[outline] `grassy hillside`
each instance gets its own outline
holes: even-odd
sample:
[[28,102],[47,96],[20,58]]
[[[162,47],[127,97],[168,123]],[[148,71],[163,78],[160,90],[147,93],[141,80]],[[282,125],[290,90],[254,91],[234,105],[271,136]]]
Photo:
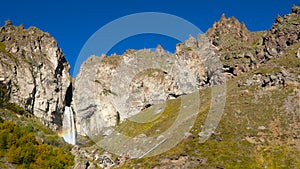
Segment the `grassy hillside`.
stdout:
[[2,85],[0,88],[0,150],[0,168],[3,169],[8,168],[37,169],[44,168],[59,169],[68,168],[73,165],[74,156],[69,151],[71,147],[63,142],[57,135],[38,121],[38,120],[31,116],[23,109],[17,105],[7,101],[7,91]]
[[[200,131],[210,107],[210,89],[203,90],[199,92],[202,103],[194,126],[190,131],[192,135],[170,150],[160,155],[139,159],[130,160],[119,168],[296,168],[300,168],[300,113],[300,87],[299,83],[300,65],[300,59],[296,59],[295,51],[300,47],[299,43],[290,47],[286,54],[279,58],[271,61],[257,69],[244,74],[236,78],[227,81],[227,91],[226,104],[221,122],[212,136],[205,143],[199,143],[199,138],[198,134]],[[129,136],[136,136],[142,134],[149,136],[157,135],[171,125],[176,117],[180,106],[180,99],[168,101],[165,111],[159,118],[150,123],[142,124],[126,121],[117,127],[118,131]],[[285,74],[285,83],[282,85],[273,85],[271,82],[265,86],[259,83],[247,85],[249,81],[259,74],[263,76],[271,77],[279,73]]]

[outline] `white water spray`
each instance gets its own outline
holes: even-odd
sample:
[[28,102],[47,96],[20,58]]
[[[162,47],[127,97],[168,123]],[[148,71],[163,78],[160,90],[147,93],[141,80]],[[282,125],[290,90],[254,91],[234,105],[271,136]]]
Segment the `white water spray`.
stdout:
[[74,121],[74,117],[73,113],[72,108],[71,108],[67,106],[65,108],[63,122],[62,127],[62,131],[63,131],[62,135],[65,141],[70,144],[75,145],[76,143],[76,134]]

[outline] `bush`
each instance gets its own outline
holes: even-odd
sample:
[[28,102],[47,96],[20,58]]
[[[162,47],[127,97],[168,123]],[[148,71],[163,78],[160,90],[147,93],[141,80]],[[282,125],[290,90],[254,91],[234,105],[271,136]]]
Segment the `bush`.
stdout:
[[[48,135],[46,139],[45,143],[38,142],[35,133],[35,129],[31,124],[21,127],[12,122],[6,121],[0,117],[0,157],[5,156],[7,161],[15,165],[19,169],[41,169],[39,168],[63,169],[68,168],[73,165],[73,161],[74,157],[58,140],[58,136],[54,135]],[[0,108],[4,108],[10,110],[15,113],[23,115],[27,112],[23,108],[14,103],[10,103],[8,100],[7,90],[0,83]]]
[[20,155],[22,150],[21,149],[20,147],[17,147],[13,145],[8,151],[6,155],[6,157],[7,161],[13,164],[20,164],[22,163],[22,159]]
[[24,115],[26,111],[25,112],[24,108],[21,107],[14,103],[6,103],[5,107],[10,110],[20,115]]
[[25,109],[14,103],[11,103],[9,102],[8,91],[3,84],[0,83],[0,108],[5,108],[10,110],[18,114],[23,115],[24,115],[26,111],[25,110]]
[[61,169],[68,168],[73,165],[73,161],[74,157],[71,153],[66,151],[62,148],[55,147],[51,145],[44,144],[37,141],[31,125],[29,125],[22,127],[18,126],[12,122],[5,121],[0,124],[0,143],[1,155],[6,156],[7,161],[17,166],[17,168],[35,168],[37,169],[42,168]]

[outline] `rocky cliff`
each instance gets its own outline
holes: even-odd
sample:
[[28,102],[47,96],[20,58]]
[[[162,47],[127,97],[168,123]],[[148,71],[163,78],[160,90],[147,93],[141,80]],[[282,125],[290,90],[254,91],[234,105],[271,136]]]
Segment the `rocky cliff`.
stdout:
[[[76,167],[94,168],[98,166],[106,167],[124,164],[123,168],[131,168],[139,166],[147,168],[202,168],[299,168],[300,160],[299,124],[300,42],[300,7],[294,6],[291,13],[283,16],[278,16],[270,30],[259,32],[250,32],[245,25],[233,17],[227,19],[224,14],[206,33],[207,37],[201,35],[196,38],[191,37],[185,42],[177,45],[174,54],[166,53],[160,45],[155,51],[145,50],[129,50],[120,56],[91,56],[82,66],[73,86],[68,72],[69,66],[62,52],[54,38],[38,29],[33,27],[26,29],[22,26],[15,26],[8,20],[0,30],[0,85],[6,87],[10,101],[16,103],[40,119],[44,124],[54,130],[61,128],[63,110],[65,105],[73,107],[75,111],[77,132],[81,135],[96,135],[100,133],[106,135],[106,127],[115,126],[116,130],[128,136],[137,137],[157,136],[174,122],[180,108],[180,96],[189,94],[199,89],[199,99],[201,106],[194,125],[177,146],[161,155],[140,159],[136,159],[129,162],[130,156],[124,152],[124,157],[115,157],[95,145],[87,148],[88,144],[74,147],[72,152],[76,155]],[[227,76],[227,88],[226,103],[221,122],[210,138],[204,143],[199,141],[201,137],[202,127],[211,105],[211,86],[225,82],[224,71]],[[160,118],[148,123],[137,124],[126,120],[142,110],[166,101],[166,108]],[[216,61],[221,60],[222,66]],[[76,88],[72,94],[72,87]]]
[[300,41],[300,17],[299,19],[300,11],[300,7],[298,6],[293,6],[291,14],[283,15],[285,16],[280,16],[278,15],[275,20],[275,22],[272,26],[272,27],[263,38],[264,50],[265,55],[264,55],[266,60],[268,60],[272,58],[277,58],[283,54],[287,49],[287,48]]
[[135,114],[148,107],[182,95],[191,93],[196,90],[212,84],[221,84],[224,80],[221,76],[221,67],[217,67],[218,63],[214,63],[219,58],[214,52],[214,48],[203,35],[196,39],[191,37],[184,43],[177,45],[175,54],[166,53],[161,46],[157,47],[156,51],[144,50],[128,50],[121,56],[104,56],[100,57],[92,56],[82,65],[80,72],[76,79],[74,95],[74,105],[76,113],[77,130],[79,134],[83,135],[96,134],[103,130],[104,127],[112,126]]
[[37,28],[33,27],[26,29],[24,29],[23,25],[15,26],[10,21],[6,21],[5,25],[0,28],[0,83],[5,85],[9,92],[9,100],[19,105],[24,108],[29,112],[33,114],[41,120],[43,124],[49,127],[53,130],[56,130],[60,128],[62,124],[62,116],[64,107],[66,104],[66,92],[70,84],[69,66],[64,56],[55,39],[47,33],[43,32]]
[[[224,67],[222,67],[228,77],[226,83],[227,87],[226,102],[221,121],[211,137],[204,143],[200,142],[202,137],[203,123],[207,117],[212,101],[208,94],[210,87],[200,91],[202,103],[195,123],[185,139],[174,148],[162,154],[142,159],[135,159],[125,163],[121,168],[143,167],[148,168],[268,168],[299,168],[300,160],[300,128],[300,96],[299,92],[300,86],[300,51],[300,7],[294,6],[291,13],[283,16],[278,16],[270,30],[259,32],[251,32],[235,18],[227,18],[223,15],[206,34],[216,48]],[[164,129],[167,120],[158,121],[158,120],[146,125],[139,125],[128,122],[120,127],[120,131],[129,135],[142,133],[147,136],[158,135],[155,127],[149,129],[149,126],[159,126]],[[168,101],[173,108],[180,105],[174,101]],[[173,112],[168,117],[173,118]]]
[[[299,7],[294,6],[291,13],[282,17],[278,16],[270,30],[258,32],[250,32],[244,23],[240,23],[235,17],[226,18],[224,13],[219,21],[214,23],[212,27],[205,33],[206,37],[202,35],[196,38],[191,37],[185,42],[177,45],[175,53],[171,54],[165,53],[160,45],[155,52],[143,50],[137,51],[129,50],[121,56],[106,56],[98,57],[94,56],[90,58],[82,65],[81,70],[76,79],[76,83],[74,96],[77,121],[77,125],[79,133],[85,135],[90,132],[97,133],[104,127],[112,126],[117,123],[119,116],[121,121],[154,104],[171,99],[175,98],[181,95],[191,93],[192,89],[198,89],[209,86],[215,83],[221,83],[220,76],[213,76],[218,68],[211,65],[211,58],[216,58],[221,60],[222,64],[222,69],[218,73],[224,72],[230,78],[238,76],[245,72],[256,69],[261,65],[273,58],[277,58],[290,46],[298,42],[300,34],[299,15]],[[148,65],[141,65],[137,58],[156,58],[162,55],[168,58],[174,58],[183,64],[174,64],[175,68],[184,67],[189,72],[193,72],[190,76],[190,80],[182,74],[178,73],[173,74],[167,71],[147,68]],[[112,86],[125,83],[127,86],[122,86],[120,91]],[[178,86],[179,79],[185,79],[183,85]],[[136,72],[130,72],[126,68],[134,68]],[[120,71],[125,62],[126,67],[124,70]],[[117,75],[119,81],[113,81]],[[145,69],[142,71],[138,68],[139,66]],[[134,74],[134,78],[129,76]],[[192,86],[187,87],[188,83]],[[130,92],[129,96],[125,95]],[[179,78],[175,78],[178,74]]]
[[224,66],[224,71],[227,72],[230,77],[233,77],[254,69],[273,58],[277,58],[283,54],[287,49],[287,48],[300,41],[299,6],[293,6],[291,13],[283,16],[277,16],[275,22],[270,30],[258,32],[250,32],[247,28],[244,23],[240,23],[235,17],[226,18],[224,13],[218,22],[215,22],[211,28],[207,30],[206,35],[217,48],[223,64]]

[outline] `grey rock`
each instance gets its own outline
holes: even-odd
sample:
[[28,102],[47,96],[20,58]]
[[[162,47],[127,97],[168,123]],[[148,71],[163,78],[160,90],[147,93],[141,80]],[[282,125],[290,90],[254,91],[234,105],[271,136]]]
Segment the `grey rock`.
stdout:
[[242,113],[242,111],[240,110],[236,110],[236,113],[239,115],[243,114]]
[[263,87],[272,86],[284,86],[287,80],[295,81],[296,79],[296,77],[294,77],[294,74],[292,74],[283,69],[282,69],[280,73],[268,74],[254,74],[252,78],[247,79],[241,86],[249,86],[258,85]]
[[264,126],[260,126],[259,125],[258,130],[265,130],[267,128]]
[[296,14],[300,14],[300,6],[295,6],[295,4],[292,8],[292,13]]
[[222,142],[222,138],[217,136],[216,139],[216,141],[220,142],[221,140]]
[[190,93],[196,90],[207,86],[220,84],[225,81],[221,70],[222,66],[218,65],[218,58],[214,53],[214,47],[211,46],[209,41],[200,35],[197,39],[190,37],[186,44],[177,45],[175,54],[165,53],[160,46],[155,52],[149,50],[127,51],[122,56],[104,56],[100,57],[92,56],[81,66],[80,72],[76,78],[75,83],[74,98],[74,107],[76,114],[76,122],[77,130],[80,135],[86,135],[93,136],[103,133],[103,129],[117,124],[117,116],[122,121],[138,113],[149,106],[159,104],[169,99],[173,99],[182,95]]
[[70,84],[69,66],[62,52],[54,38],[38,29],[33,27],[26,29],[22,26],[17,27],[13,26],[11,22],[6,22],[4,29],[0,34],[0,39],[4,39],[2,43],[6,46],[5,50],[0,51],[0,76],[1,82],[7,86],[10,94],[10,101],[16,103],[37,117],[47,126],[53,130],[57,130],[61,127],[63,111],[65,104],[65,100],[67,89]]
[[185,140],[186,139],[193,137],[193,134],[189,132],[185,132],[184,135],[183,139]]
[[300,25],[299,23],[295,21],[299,18],[299,6],[294,6],[292,10],[292,14],[285,15],[282,17],[277,17],[274,24],[272,26],[271,30],[264,36],[264,40],[263,44],[265,45],[265,57],[269,59],[270,58],[275,58],[279,57],[282,53],[286,51],[288,47],[298,42],[299,42]]

